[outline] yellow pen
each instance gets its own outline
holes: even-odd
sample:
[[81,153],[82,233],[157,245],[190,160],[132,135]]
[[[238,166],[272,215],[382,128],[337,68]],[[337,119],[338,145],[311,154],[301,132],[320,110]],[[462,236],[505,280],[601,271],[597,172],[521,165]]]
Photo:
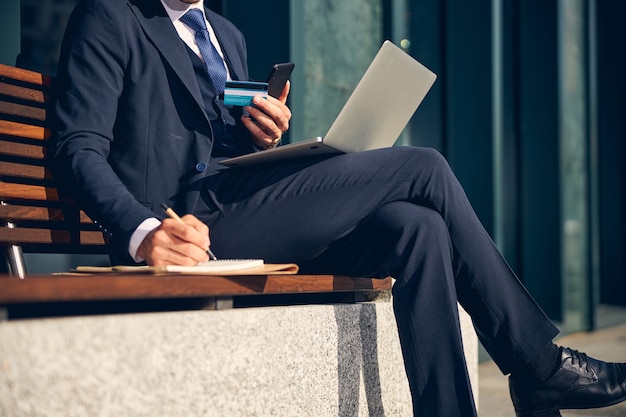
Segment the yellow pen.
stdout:
[[[174,219],[182,223],[184,223],[183,221],[174,210],[165,204],[163,203],[161,206],[165,212],[169,217]],[[210,261],[211,260],[217,260],[217,258],[210,249],[208,247],[206,251],[209,256]]]

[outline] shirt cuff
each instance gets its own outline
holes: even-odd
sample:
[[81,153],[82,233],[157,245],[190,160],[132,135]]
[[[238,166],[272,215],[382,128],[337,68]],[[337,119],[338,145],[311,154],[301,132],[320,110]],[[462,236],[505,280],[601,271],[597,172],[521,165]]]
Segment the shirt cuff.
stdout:
[[148,218],[141,223],[133,233],[131,236],[129,244],[129,253],[136,263],[142,262],[145,260],[137,255],[138,248],[149,233],[161,225],[161,221],[156,218]]

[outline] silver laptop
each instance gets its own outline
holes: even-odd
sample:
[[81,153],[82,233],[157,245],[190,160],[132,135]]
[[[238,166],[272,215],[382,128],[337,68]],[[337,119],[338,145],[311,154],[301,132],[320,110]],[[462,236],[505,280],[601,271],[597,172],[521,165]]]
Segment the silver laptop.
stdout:
[[232,167],[240,167],[310,156],[340,154],[389,147],[393,145],[435,81],[436,75],[399,48],[389,41],[385,41],[363,76],[325,136],[297,142],[258,152],[224,160],[220,163]]

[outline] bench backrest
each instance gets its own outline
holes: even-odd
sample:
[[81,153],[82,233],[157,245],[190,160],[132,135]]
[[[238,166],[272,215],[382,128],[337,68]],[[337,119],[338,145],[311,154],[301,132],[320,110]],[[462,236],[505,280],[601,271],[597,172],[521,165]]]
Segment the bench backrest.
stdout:
[[48,108],[51,101],[51,90],[52,78],[38,73],[0,64],[0,222],[0,246],[6,248],[10,272],[15,275],[24,275],[21,251],[47,253],[107,253],[107,244],[103,235],[95,224],[71,199],[58,190],[49,168],[46,152],[50,131],[48,124]]

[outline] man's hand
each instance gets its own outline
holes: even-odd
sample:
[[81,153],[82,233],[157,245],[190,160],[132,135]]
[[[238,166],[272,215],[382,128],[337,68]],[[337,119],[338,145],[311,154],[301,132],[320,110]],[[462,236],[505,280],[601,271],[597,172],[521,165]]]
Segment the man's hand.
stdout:
[[259,97],[253,97],[253,102],[254,106],[246,106],[244,109],[250,114],[242,116],[242,121],[244,125],[250,132],[256,145],[262,148],[269,148],[277,145],[284,133],[288,130],[291,117],[291,112],[286,103],[290,88],[290,83],[288,80],[281,94],[277,99],[268,95],[267,100]]
[[189,214],[182,217],[182,222],[169,218],[164,219],[161,225],[148,234],[138,248],[137,254],[146,260],[147,264],[155,266],[170,265],[196,265],[200,262],[204,262],[208,260],[207,250],[210,245],[209,232],[208,227],[194,216]]

